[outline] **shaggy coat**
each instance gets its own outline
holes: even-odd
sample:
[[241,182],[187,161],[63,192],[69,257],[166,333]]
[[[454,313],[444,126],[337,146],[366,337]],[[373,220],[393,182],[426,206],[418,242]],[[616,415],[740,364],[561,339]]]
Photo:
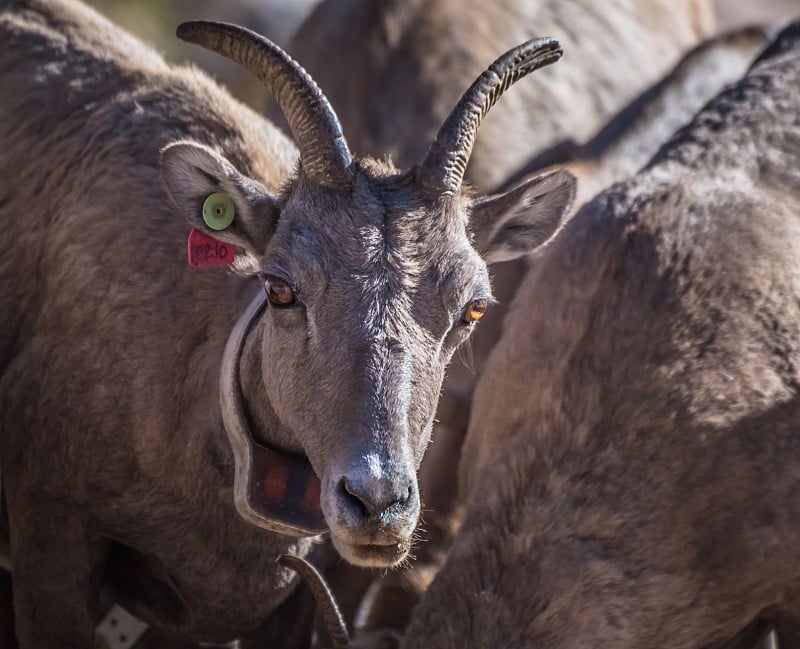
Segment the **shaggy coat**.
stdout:
[[[106,554],[118,597],[144,619],[205,637],[251,629],[288,597],[293,580],[290,570],[275,568],[275,556],[286,551],[308,552],[310,542],[266,534],[242,520],[231,505],[231,453],[220,431],[218,398],[219,364],[227,333],[252,296],[253,286],[228,272],[186,272],[186,226],[167,197],[159,169],[159,149],[174,139],[189,136],[209,144],[224,143],[224,153],[240,168],[275,189],[291,172],[297,156],[291,141],[195,69],[169,67],[155,53],[79,4],[32,2],[24,20],[0,13],[0,29],[5,45],[0,60],[0,162],[3,257],[0,261],[0,455],[12,536],[29,545],[30,557],[14,556],[14,582],[50,582],[47,599],[58,602],[57,611],[43,606],[17,631],[21,641],[50,627],[55,643],[86,635],[86,602],[73,597],[101,579],[96,566]],[[28,593],[16,591],[16,609],[26,609]],[[180,602],[162,580],[190,598]],[[183,466],[203,467],[191,472],[176,470]],[[157,444],[148,442],[168,430]]]
[[[293,573],[275,563],[280,554],[308,555],[315,542],[245,508],[238,496],[251,485],[272,484],[263,473],[234,488],[234,448],[222,426],[220,367],[230,367],[251,440],[293,456],[319,479],[319,508],[336,551],[353,564],[388,567],[406,558],[420,511],[416,473],[429,439],[446,364],[492,300],[487,264],[528,254],[556,231],[574,196],[574,177],[561,171],[529,181],[500,196],[479,196],[461,186],[479,120],[512,81],[559,59],[562,50],[555,39],[532,40],[501,56],[442,127],[429,155],[409,171],[350,154],[333,110],[304,71],[270,42],[237,26],[194,21],[179,26],[179,37],[225,54],[254,72],[281,101],[298,148],[196,70],[170,67],[148,49],[74,0],[13,0],[0,6],[0,178],[0,433],[0,461],[9,522],[17,634],[23,649],[87,648],[92,645],[98,590],[103,583],[130,612],[163,629],[204,642],[230,642],[272,614],[273,637],[290,647],[308,640],[308,608],[292,609]],[[189,225],[236,249],[236,275],[223,268],[198,270],[185,267]],[[221,363],[226,341],[248,302],[265,295],[235,363]],[[224,192],[236,215],[220,230],[202,218],[205,199]]]
[[[730,637],[769,606],[783,610],[784,632],[800,612],[795,596],[800,582],[800,432],[800,24],[793,24],[765,51],[745,78],[721,94],[659,152],[644,171],[586,204],[560,233],[522,285],[504,335],[479,382],[461,472],[467,515],[445,564],[417,610],[402,647],[553,649],[559,647],[695,648]],[[797,646],[798,637],[784,636],[780,646]]]
[[645,91],[613,117],[593,139],[578,147],[571,139],[541,153],[508,179],[504,186],[512,186],[532,173],[537,173],[554,164],[566,165],[579,180],[575,206],[579,207],[616,182],[626,180],[640,170],[670,138],[675,131],[684,126],[712,99],[726,86],[739,80],[746,72],[758,54],[774,36],[766,27],[750,26],[707,39],[691,50],[665,77]]

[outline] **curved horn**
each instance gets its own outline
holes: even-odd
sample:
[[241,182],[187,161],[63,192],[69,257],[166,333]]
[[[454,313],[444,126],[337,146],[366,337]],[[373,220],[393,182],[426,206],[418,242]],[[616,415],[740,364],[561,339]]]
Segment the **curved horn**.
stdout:
[[179,24],[176,35],[185,41],[197,44],[235,61],[259,78],[276,100],[287,120],[300,153],[300,158],[304,171],[311,179],[324,186],[337,187],[349,183],[352,178],[351,157],[338,119],[326,97],[307,72],[283,50],[267,39],[245,28],[232,24],[210,21],[192,21]]
[[496,60],[472,85],[464,94],[440,129],[435,140],[417,171],[417,179],[423,186],[440,193],[455,193],[460,188],[474,144],[478,126],[485,115],[503,93],[515,82],[537,69],[555,62],[562,56],[563,50],[557,40],[550,38],[542,38],[529,41],[507,52]]
[[333,596],[325,581],[313,565],[304,559],[294,555],[284,554],[278,558],[279,563],[290,568],[302,576],[306,582],[319,606],[331,640],[335,649],[350,649],[350,640],[346,625]]

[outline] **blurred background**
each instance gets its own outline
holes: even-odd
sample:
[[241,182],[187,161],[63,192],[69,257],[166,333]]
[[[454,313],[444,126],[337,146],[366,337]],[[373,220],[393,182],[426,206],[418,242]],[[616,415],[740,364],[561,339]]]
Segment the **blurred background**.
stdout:
[[237,23],[263,34],[280,45],[285,45],[318,0],[86,0],[87,3],[155,48],[169,60],[175,62],[194,62],[228,86],[238,98],[259,110],[264,106],[264,88],[239,66],[201,48],[181,42],[175,35],[175,28],[182,21],[196,19],[210,19]]
[[[242,68],[200,48],[182,43],[174,35],[175,26],[183,20],[203,18],[239,23],[267,36],[284,47],[304,19],[319,0],[88,0],[88,3],[156,48],[170,61],[193,61],[227,85],[237,97],[259,110],[264,106],[263,88]],[[800,15],[800,0],[715,0],[719,32],[748,24],[761,23],[770,24]]]

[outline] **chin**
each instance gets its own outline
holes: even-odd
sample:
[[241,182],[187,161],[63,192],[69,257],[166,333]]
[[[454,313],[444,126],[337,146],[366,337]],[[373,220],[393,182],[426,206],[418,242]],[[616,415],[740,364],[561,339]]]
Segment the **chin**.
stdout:
[[371,568],[392,568],[403,562],[408,555],[410,548],[410,539],[405,540],[386,545],[368,544],[355,544],[339,539],[336,535],[331,535],[332,542],[339,554],[350,563],[357,566]]

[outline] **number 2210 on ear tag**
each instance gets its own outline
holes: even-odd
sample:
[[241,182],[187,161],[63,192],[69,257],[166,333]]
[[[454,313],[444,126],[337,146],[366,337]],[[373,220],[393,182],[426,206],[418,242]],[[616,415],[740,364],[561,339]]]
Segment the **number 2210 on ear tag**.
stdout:
[[191,267],[202,267],[231,264],[234,260],[235,254],[235,250],[233,245],[218,240],[209,236],[197,229],[192,229],[188,239],[188,265]]

